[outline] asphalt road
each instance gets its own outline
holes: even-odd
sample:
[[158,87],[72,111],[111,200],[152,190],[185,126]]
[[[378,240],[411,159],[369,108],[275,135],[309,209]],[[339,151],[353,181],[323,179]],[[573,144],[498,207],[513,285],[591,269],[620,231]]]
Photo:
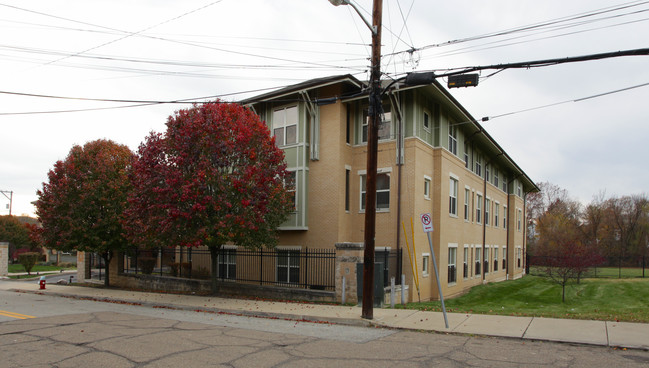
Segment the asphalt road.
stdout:
[[490,367],[649,367],[649,352],[509,339],[426,333],[247,317],[225,314],[175,310],[6,291],[0,291],[0,367],[77,367],[81,366],[104,367],[196,367],[200,366],[259,367],[463,367],[471,366]]

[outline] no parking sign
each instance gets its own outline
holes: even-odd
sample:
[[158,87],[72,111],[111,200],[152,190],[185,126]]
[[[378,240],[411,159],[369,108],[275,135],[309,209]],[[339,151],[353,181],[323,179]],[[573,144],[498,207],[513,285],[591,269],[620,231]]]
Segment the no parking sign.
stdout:
[[421,220],[424,232],[432,232],[434,231],[432,222],[432,218],[429,212],[421,215]]

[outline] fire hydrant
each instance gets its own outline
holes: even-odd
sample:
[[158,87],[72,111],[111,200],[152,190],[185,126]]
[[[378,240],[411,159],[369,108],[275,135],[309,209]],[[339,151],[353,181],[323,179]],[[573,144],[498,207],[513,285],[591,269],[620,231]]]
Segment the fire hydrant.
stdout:
[[40,290],[42,290],[46,288],[45,285],[46,287],[46,280],[44,276],[41,276],[40,279],[39,283],[40,287]]

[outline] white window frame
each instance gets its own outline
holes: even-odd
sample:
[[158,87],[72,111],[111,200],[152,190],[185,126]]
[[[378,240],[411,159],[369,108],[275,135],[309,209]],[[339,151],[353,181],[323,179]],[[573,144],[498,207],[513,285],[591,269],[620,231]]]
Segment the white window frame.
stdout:
[[467,223],[469,221],[470,209],[470,204],[469,204],[471,197],[471,192],[470,188],[466,187],[465,186],[464,206],[464,219]]
[[488,226],[490,225],[490,217],[491,213],[490,209],[491,205],[491,199],[488,197],[486,197],[485,208],[485,214],[484,218],[485,222],[485,225]]
[[474,171],[477,176],[482,177],[482,156],[481,154],[477,154],[477,156],[475,160],[475,169]]
[[499,268],[498,265],[499,248],[498,246],[494,246],[493,257],[493,266],[494,272],[497,272]]
[[[273,136],[275,136],[277,146],[282,147],[297,144],[299,141],[299,109],[298,105],[290,105],[288,106],[281,107],[273,110]],[[287,139],[288,136],[287,131],[291,126],[295,126],[295,141],[289,142]],[[288,111],[295,109],[295,122],[289,122],[287,118],[289,116]],[[281,143],[277,141],[277,131],[281,129],[282,135]],[[282,111],[283,118],[280,122],[278,112]]]
[[427,277],[429,276],[430,266],[430,253],[422,253],[422,275],[423,277]]
[[484,258],[483,263],[483,271],[486,276],[490,273],[490,258],[491,254],[489,245],[486,245],[484,251],[485,253],[483,257]]
[[449,282],[448,273],[447,271],[447,284],[449,285],[453,285],[457,283],[457,244],[449,244],[448,247],[448,261],[447,266],[449,269],[452,265],[454,268],[454,281]]
[[[381,168],[377,170],[377,190],[376,189],[377,196],[376,201],[377,199],[376,212],[389,212],[390,206],[390,199],[391,177],[392,168]],[[360,177],[360,185],[359,208],[361,213],[365,213],[365,207],[363,203],[363,200],[366,194],[365,182],[366,178],[366,170],[360,170],[358,173]],[[378,184],[379,183],[378,176],[386,174],[388,178],[387,182],[388,186],[387,189],[379,189]],[[379,208],[379,193],[388,193],[387,202],[387,207]]]
[[507,206],[503,206],[503,228],[506,229],[507,229],[507,224],[508,210]]
[[424,110],[423,113],[422,124],[423,128],[426,132],[430,132],[431,130],[431,118],[430,120],[431,115],[429,111],[428,110]]
[[[277,282],[289,284],[298,284],[300,281],[300,258],[301,246],[278,246],[276,249],[277,253],[276,268],[275,266],[276,278]],[[286,268],[287,280],[280,280],[280,268]],[[286,264],[280,264],[280,252],[286,252]],[[297,280],[291,280],[291,269],[297,269]],[[296,257],[291,257],[291,253],[292,254],[296,252],[298,253],[296,265],[293,261]]]
[[449,215],[456,217],[458,216],[458,193],[459,181],[457,177],[451,176],[449,179]]
[[494,201],[494,217],[495,215],[494,222],[494,227],[499,227],[499,221],[500,217],[499,216],[500,206],[499,202]]
[[431,198],[430,194],[431,188],[432,178],[428,176],[424,175],[424,197],[426,200],[430,200]]
[[521,232],[522,228],[522,210],[519,208],[517,208],[517,231],[520,232]]
[[[378,129],[378,140],[381,141],[388,140],[392,138],[392,128],[391,111],[382,113]],[[360,129],[360,143],[367,143],[368,138],[369,134],[369,120],[370,116],[365,109],[364,117]],[[386,124],[387,126],[387,137],[386,134]]]
[[[293,207],[292,212],[297,212],[298,210],[298,170],[294,169],[290,169],[286,171],[293,177],[293,188],[290,188],[286,189],[286,192],[293,195],[294,206]],[[286,178],[284,184],[286,187]]]
[[[471,275],[471,269],[469,259],[470,251],[469,246],[465,244],[464,246],[463,257],[463,279],[467,279],[472,276]],[[466,275],[464,272],[464,268],[466,268]]]
[[478,224],[482,224],[482,206],[483,198],[482,194],[478,193],[477,192],[476,203],[476,223]]
[[452,153],[457,156],[457,125],[455,124],[449,124],[448,137],[448,150]]

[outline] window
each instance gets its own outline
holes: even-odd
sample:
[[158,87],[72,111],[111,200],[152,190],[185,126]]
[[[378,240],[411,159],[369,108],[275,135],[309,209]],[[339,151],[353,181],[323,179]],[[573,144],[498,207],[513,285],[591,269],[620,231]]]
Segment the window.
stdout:
[[287,192],[289,196],[289,201],[292,205],[293,210],[296,211],[297,209],[297,194],[296,196],[297,188],[297,171],[289,171],[285,179],[284,183]]
[[345,211],[350,211],[350,176],[351,170],[346,168],[345,173]]
[[485,224],[488,225],[490,224],[490,216],[491,200],[487,198],[486,200],[485,207]]
[[475,161],[475,174],[481,177],[482,177],[482,156],[478,154]]
[[276,145],[281,146],[297,143],[297,133],[298,111],[297,106],[292,106],[275,110],[273,113],[273,131],[276,141]]
[[299,283],[299,258],[300,250],[277,250],[277,281],[283,283]]
[[466,143],[465,142],[464,149],[464,156],[465,168],[469,169],[469,145]]
[[522,197],[522,188],[520,183],[517,183],[517,195],[520,197]]
[[522,248],[517,248],[516,251],[517,264],[517,268],[521,268],[522,264]]
[[457,247],[449,247],[448,250],[448,280],[447,280],[449,284],[454,283],[456,282],[457,278],[456,262],[457,252]]
[[494,272],[498,271],[498,264],[499,248],[495,246],[493,256],[494,256],[493,261],[493,268]]
[[[378,131],[378,139],[380,140],[391,139],[391,112],[389,112],[389,108],[383,107],[385,112],[381,115],[381,120],[379,124]],[[364,111],[364,117],[361,129],[361,134],[362,142],[366,143],[368,139],[369,117],[367,109]]]
[[[390,194],[390,173],[378,173],[376,177],[376,210],[389,210]],[[366,175],[361,175],[361,210],[365,210],[366,196]]]
[[349,144],[351,143],[351,109],[348,107],[346,110],[346,143]]
[[457,179],[451,178],[450,177],[449,198],[449,214],[454,215],[452,216],[457,216],[457,201],[458,187],[458,183]]
[[493,170],[494,172],[493,183],[495,187],[499,187],[499,172],[497,168],[494,168]]
[[488,247],[485,248],[484,261],[484,273],[485,275],[488,274],[490,269],[489,268],[490,252],[490,248]]
[[502,190],[506,193],[508,193],[508,184],[506,180],[506,178],[503,178],[502,186]]
[[425,177],[424,180],[424,195],[425,199],[430,199],[431,180],[431,178],[427,177]]
[[465,221],[469,221],[469,209],[470,193],[470,189],[466,188],[465,187],[464,206],[464,219]]
[[499,213],[500,207],[499,203],[494,203],[494,217],[495,215],[494,222],[494,226],[497,227],[499,226]]
[[485,178],[487,182],[491,182],[490,169],[491,171],[490,165],[486,165],[485,168]]
[[219,278],[224,279],[236,279],[236,249],[221,249],[218,255],[218,264]]
[[469,277],[469,266],[468,268],[469,262],[469,248],[466,246],[465,245],[463,256],[463,278],[466,279]]
[[477,223],[481,223],[482,219],[482,195],[478,194],[477,196],[476,207],[476,221]]
[[429,266],[430,254],[426,253],[422,254],[422,275],[425,277],[429,275]]
[[503,228],[506,229],[507,229],[507,214],[508,216],[507,210],[507,206],[504,206],[503,209]]
[[476,248],[475,251],[475,275],[481,275],[481,248]]
[[426,131],[430,132],[430,114],[426,111],[424,111],[423,118],[423,127]]
[[457,155],[457,126],[455,125],[449,125],[449,134],[448,147],[449,151],[455,155]]
[[506,270],[507,264],[507,248],[505,247],[503,247],[502,264],[502,270]]
[[519,233],[522,229],[522,211],[523,210],[519,209],[517,211],[517,231],[519,231]]

